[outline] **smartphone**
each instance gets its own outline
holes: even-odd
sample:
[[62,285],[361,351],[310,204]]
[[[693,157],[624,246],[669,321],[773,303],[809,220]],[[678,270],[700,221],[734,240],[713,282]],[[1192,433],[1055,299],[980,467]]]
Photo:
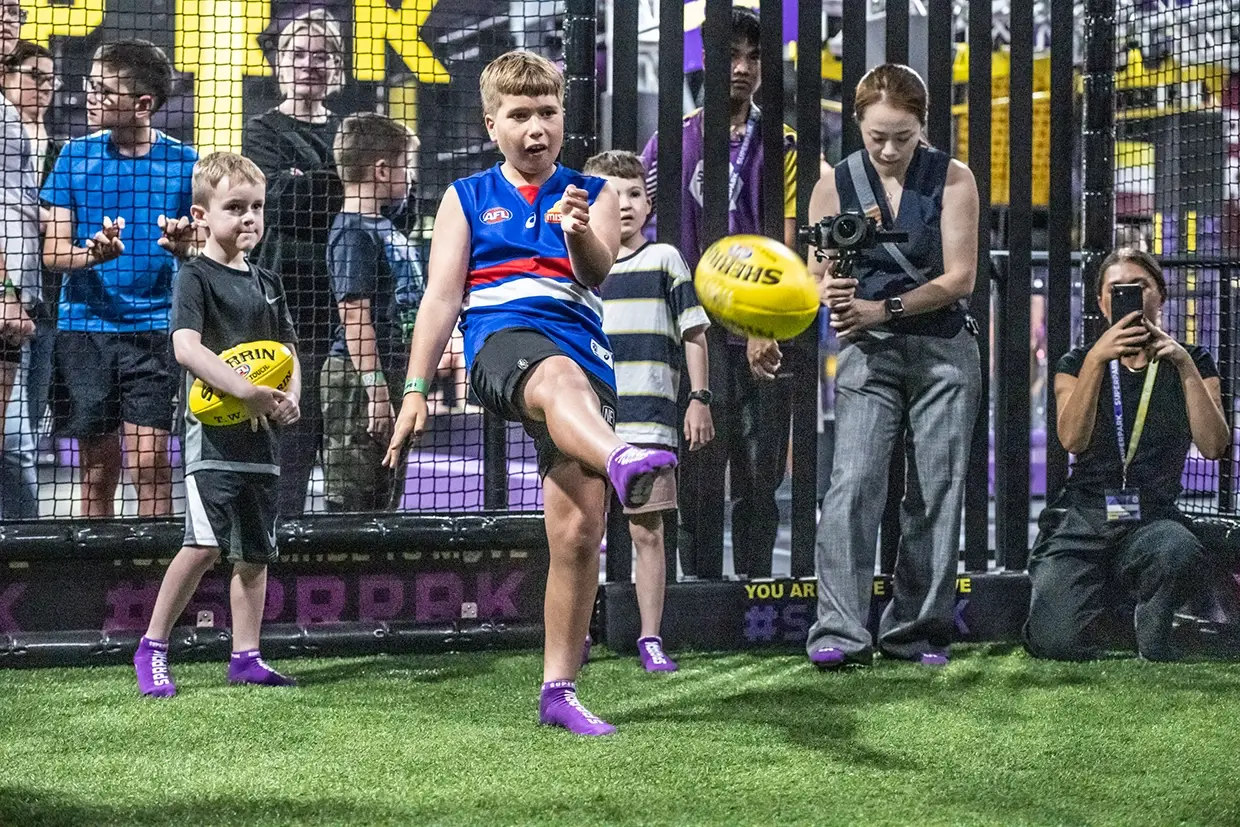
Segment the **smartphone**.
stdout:
[[[1112,323],[1115,324],[1131,313],[1143,310],[1143,286],[1139,284],[1116,284],[1111,287],[1111,315]],[[1134,324],[1138,325],[1141,323],[1139,317]]]

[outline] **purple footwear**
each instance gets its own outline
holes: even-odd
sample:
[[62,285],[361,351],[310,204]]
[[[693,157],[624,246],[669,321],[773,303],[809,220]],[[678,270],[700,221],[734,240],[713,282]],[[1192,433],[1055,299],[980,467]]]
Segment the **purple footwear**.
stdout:
[[933,652],[924,652],[917,656],[916,662],[922,666],[935,667],[946,667],[949,663],[949,657],[947,653]]
[[812,664],[820,669],[825,670],[837,669],[843,667],[847,660],[847,656],[845,652],[837,648],[828,647],[814,651],[809,655],[809,659]]
[[637,644],[639,651],[639,656],[643,666],[647,672],[668,672],[677,671],[678,666],[663,650],[661,637],[656,636],[638,638]]
[[581,664],[583,667],[589,663],[590,659],[592,644],[591,636],[588,633],[585,638],[581,655]]
[[616,728],[587,710],[576,697],[575,685],[572,681],[558,680],[544,683],[541,691],[539,724],[549,726],[560,726],[577,735],[592,736],[601,736],[615,734]]
[[173,697],[176,692],[175,684],[168,666],[168,641],[153,640],[143,635],[135,653],[133,661],[141,695],[151,697]]
[[669,473],[676,467],[677,461],[673,452],[644,449],[625,444],[614,450],[607,460],[606,466],[608,475],[622,503],[627,507],[639,507],[648,504],[657,478],[662,474]]
[[258,649],[239,652],[233,652],[228,671],[228,681],[232,684],[248,684],[279,687],[292,687],[297,685],[296,681],[281,674],[267,665],[261,656]]

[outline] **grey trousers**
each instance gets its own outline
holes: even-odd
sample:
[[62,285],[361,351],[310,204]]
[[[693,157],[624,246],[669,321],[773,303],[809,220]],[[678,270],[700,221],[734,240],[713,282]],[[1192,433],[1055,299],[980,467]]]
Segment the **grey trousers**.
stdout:
[[835,453],[831,482],[823,502],[816,543],[818,590],[817,620],[808,633],[807,652],[833,647],[853,656],[870,652],[875,645],[867,628],[879,530],[885,506],[891,453],[904,437],[903,425],[906,415],[909,423],[906,491],[901,510],[902,541],[894,573],[893,596],[880,621],[879,648],[890,656],[912,659],[923,653],[946,653],[954,631],[954,603],[965,478],[980,395],[979,351],[973,336],[963,329],[954,339],[907,335],[846,344],[840,352],[837,369]]

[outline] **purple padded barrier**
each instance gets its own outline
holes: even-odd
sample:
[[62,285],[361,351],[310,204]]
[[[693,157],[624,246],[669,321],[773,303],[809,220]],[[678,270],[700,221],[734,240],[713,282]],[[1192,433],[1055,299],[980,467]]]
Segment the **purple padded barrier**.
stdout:
[[[403,510],[425,512],[466,512],[483,510],[483,464],[481,460],[464,456],[415,451],[410,452],[401,504]],[[510,459],[508,466],[509,500],[508,505],[510,510],[536,510],[542,507],[541,488],[536,463],[518,459]]]
[[[80,463],[80,453],[77,438],[59,438],[55,440],[57,464],[62,467],[78,467]],[[180,468],[182,464],[181,442],[178,435],[172,435],[169,440],[169,446],[168,450],[170,462],[173,468]]]

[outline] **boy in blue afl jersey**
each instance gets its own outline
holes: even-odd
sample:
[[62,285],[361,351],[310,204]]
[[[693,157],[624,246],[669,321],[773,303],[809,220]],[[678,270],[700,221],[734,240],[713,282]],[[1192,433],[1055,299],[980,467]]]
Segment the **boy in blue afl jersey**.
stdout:
[[602,304],[597,289],[613,266],[620,240],[617,197],[599,180],[558,165],[564,126],[562,76],[550,61],[528,52],[514,51],[498,57],[483,71],[480,83],[486,127],[505,159],[493,168],[456,182],[445,194],[437,215],[428,266],[428,280],[412,342],[404,400],[384,464],[395,468],[406,440],[421,436],[427,420],[426,386],[459,317],[473,389],[488,410],[522,424],[535,441],[541,471],[550,558],[545,604],[544,680],[540,701],[540,722],[583,735],[607,735],[616,730],[577,701],[575,683],[596,591],[609,479],[626,505],[640,505],[655,499],[670,480],[676,459],[670,452],[640,449],[625,443],[614,434],[616,395],[612,355],[602,327]]

